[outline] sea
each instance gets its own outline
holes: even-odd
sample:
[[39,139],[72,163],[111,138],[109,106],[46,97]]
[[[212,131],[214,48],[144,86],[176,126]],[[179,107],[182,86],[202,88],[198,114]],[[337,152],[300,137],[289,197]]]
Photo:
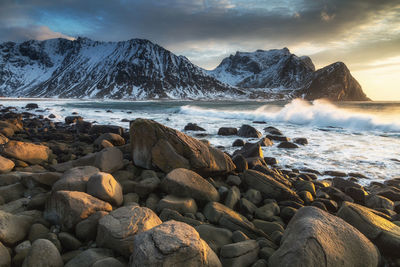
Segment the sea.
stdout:
[[[382,181],[393,178],[400,177],[400,102],[340,102],[334,103],[323,100],[307,101],[296,99],[289,101],[165,101],[82,100],[70,99],[1,99],[0,104],[7,106],[13,106],[23,113],[26,103],[38,103],[39,109],[30,112],[47,116],[53,114],[57,117],[53,120],[63,121],[65,117],[76,112],[86,120],[101,124],[107,124],[118,125],[128,129],[130,124],[121,120],[133,120],[137,118],[145,118],[154,120],[169,127],[182,131],[187,123],[195,123],[206,129],[207,136],[199,138],[208,140],[212,145],[220,148],[228,153],[232,153],[236,148],[232,147],[233,141],[240,137],[234,136],[220,136],[216,133],[220,127],[239,127],[244,124],[251,125],[264,134],[264,128],[270,126],[276,127],[288,138],[306,137],[309,143],[296,149],[282,149],[277,147],[280,142],[275,142],[273,146],[263,148],[264,156],[275,157],[278,161],[278,167],[285,169],[313,169],[321,172],[334,170],[348,173],[355,172],[365,174],[368,179],[361,179],[360,183],[367,184],[373,181]],[[187,134],[195,136],[197,132],[187,132]],[[254,142],[257,140],[249,138],[246,142]]]

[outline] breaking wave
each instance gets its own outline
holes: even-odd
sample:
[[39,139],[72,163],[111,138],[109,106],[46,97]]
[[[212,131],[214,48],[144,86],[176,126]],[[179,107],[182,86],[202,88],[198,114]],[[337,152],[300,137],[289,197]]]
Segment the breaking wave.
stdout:
[[366,114],[345,109],[341,109],[325,100],[316,100],[311,103],[300,99],[294,99],[283,107],[277,110],[266,105],[251,111],[237,111],[202,108],[190,105],[181,106],[179,113],[188,115],[209,117],[225,119],[239,119],[256,121],[275,122],[286,122],[299,125],[305,125],[323,127],[332,127],[363,131],[400,132],[400,123],[393,120],[385,120],[372,114]]

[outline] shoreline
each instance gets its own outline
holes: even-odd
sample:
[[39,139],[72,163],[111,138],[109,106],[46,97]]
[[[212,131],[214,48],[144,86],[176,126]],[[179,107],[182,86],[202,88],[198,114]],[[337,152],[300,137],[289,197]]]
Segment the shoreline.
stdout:
[[[0,251],[3,259],[20,267],[24,261],[33,266],[47,260],[58,266],[71,266],[97,249],[98,256],[91,264],[106,258],[123,266],[145,264],[148,259],[176,260],[188,258],[186,264],[202,262],[202,266],[226,266],[234,265],[255,266],[280,266],[291,262],[295,266],[305,262],[313,262],[309,255],[323,256],[333,262],[348,265],[379,266],[399,266],[400,256],[394,252],[400,250],[400,178],[386,180],[382,183],[373,181],[367,186],[359,185],[358,178],[364,177],[362,173],[344,173],[339,171],[297,170],[277,167],[273,158],[264,157],[261,147],[277,142],[282,149],[291,150],[298,146],[307,146],[307,137],[289,141],[277,128],[269,127],[267,135],[262,134],[250,125],[234,128],[219,129],[219,135],[234,135],[238,139],[255,138],[253,142],[237,142],[237,151],[229,155],[203,141],[150,120],[138,119],[132,121],[129,132],[118,126],[93,124],[76,114],[64,118],[64,122],[55,122],[50,118],[28,112],[38,107],[33,105],[21,114],[14,113],[12,108],[1,106],[0,117],[1,146],[0,203]],[[173,249],[166,239],[187,246],[190,252]],[[320,249],[311,245],[296,247],[311,240],[319,240]],[[201,125],[188,124],[186,130],[202,132]],[[53,254],[48,260],[39,255],[44,247]],[[157,254],[157,248],[164,247],[169,253]],[[344,252],[335,256],[331,246]],[[330,175],[332,179],[320,179],[323,174]],[[329,240],[323,236],[324,232],[330,233]],[[296,256],[290,256],[287,251],[294,251]],[[141,255],[142,249],[150,254]],[[151,240],[155,235],[163,238]],[[363,247],[356,251],[349,248]]]

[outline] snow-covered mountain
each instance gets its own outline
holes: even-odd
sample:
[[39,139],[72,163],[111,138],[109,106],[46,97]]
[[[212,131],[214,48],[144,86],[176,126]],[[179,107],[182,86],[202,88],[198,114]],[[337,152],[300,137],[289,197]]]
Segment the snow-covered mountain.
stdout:
[[298,88],[311,73],[315,71],[314,65],[309,57],[298,57],[290,52],[286,47],[282,49],[275,49],[266,51],[262,50],[258,50],[254,52],[239,52],[224,59],[217,68],[209,72],[214,77],[222,81],[231,85],[246,88]]
[[208,71],[193,64],[184,56],[178,56],[156,44],[144,39],[135,39],[118,42],[101,42],[83,38],[79,38],[73,41],[64,39],[54,39],[43,41],[28,41],[21,43],[8,42],[0,44],[0,96],[86,98],[143,99],[158,99],[162,98],[183,99],[214,99],[228,98],[287,99],[297,97],[312,99],[324,97],[334,100],[368,100],[357,81],[353,78],[345,65],[337,63],[316,71],[314,65],[309,57],[298,57],[285,48],[266,51],[260,50],[253,52],[239,52],[224,59],[216,69]]
[[157,98],[183,98],[224,97],[228,95],[242,95],[241,90],[228,86],[212,77],[207,72],[191,63],[188,59],[182,56],[177,56],[169,51],[147,40],[140,39],[118,42],[97,42],[83,37],[76,40],[54,39],[43,41],[29,41],[17,44],[12,42],[0,44],[0,94],[4,96],[62,97],[115,98],[132,98],[136,99]]

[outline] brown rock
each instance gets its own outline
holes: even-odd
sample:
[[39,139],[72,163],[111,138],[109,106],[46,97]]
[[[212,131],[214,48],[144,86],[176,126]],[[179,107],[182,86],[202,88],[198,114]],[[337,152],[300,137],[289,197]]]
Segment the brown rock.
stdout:
[[34,164],[39,164],[48,161],[50,153],[51,153],[50,149],[46,146],[33,144],[34,143],[29,143],[17,141],[10,141],[4,146],[2,153],[7,156],[11,157]]

